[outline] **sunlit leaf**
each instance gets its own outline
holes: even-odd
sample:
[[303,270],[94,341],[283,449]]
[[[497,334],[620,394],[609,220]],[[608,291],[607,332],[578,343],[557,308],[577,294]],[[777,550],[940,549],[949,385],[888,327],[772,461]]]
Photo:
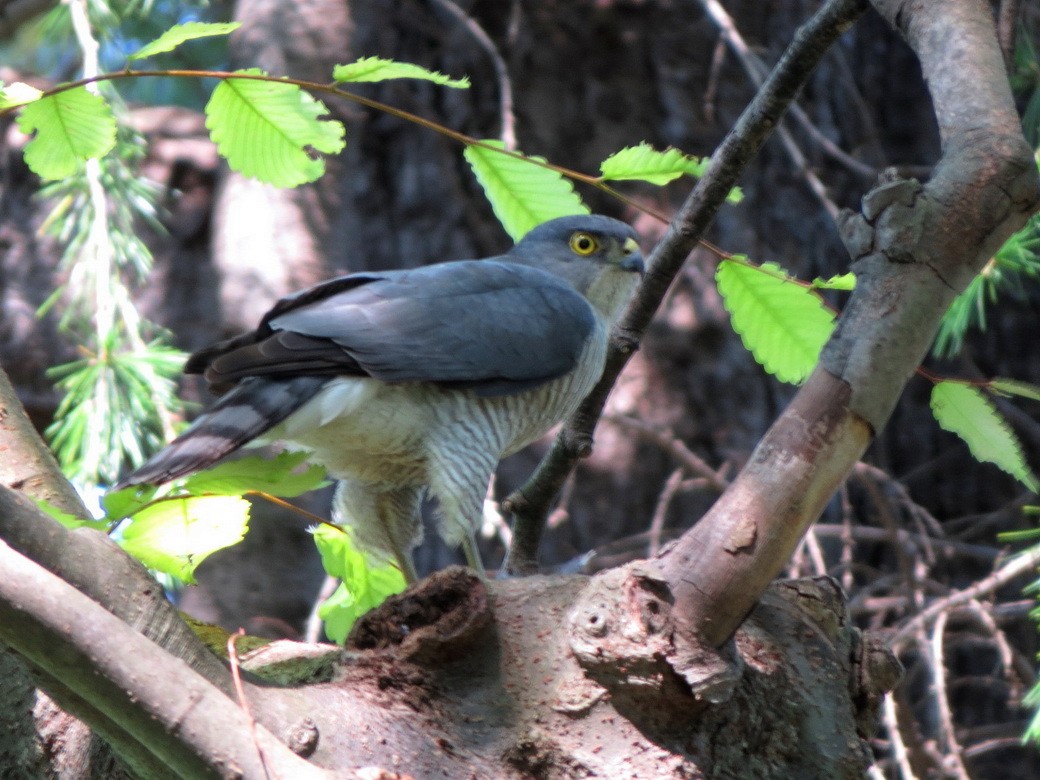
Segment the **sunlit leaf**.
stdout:
[[734,260],[724,260],[719,265],[716,275],[717,284],[725,306],[730,313],[733,328],[740,336],[745,346],[765,369],[783,382],[800,383],[809,375],[816,365],[821,350],[833,330],[834,316],[814,293],[790,279],[778,265],[768,263],[756,268]]
[[[220,152],[234,170],[267,183],[282,187],[293,187],[319,178],[325,171],[324,160],[312,154],[311,149],[328,154],[340,153],[344,145],[344,127],[339,121],[320,118],[329,114],[325,105],[291,83],[230,78],[218,84],[206,107],[206,125]],[[263,75],[259,69],[249,69],[237,72],[252,75]]]
[[640,180],[659,185],[665,184],[686,174],[698,177],[702,175],[707,161],[684,153],[676,148],[669,148],[662,152],[654,149],[647,143],[643,142],[636,146],[625,148],[611,155],[600,164],[602,178],[609,180]]
[[171,51],[187,41],[208,37],[226,35],[241,27],[241,22],[220,23],[188,22],[176,25],[167,30],[158,38],[144,46],[136,52],[128,56],[128,60],[138,60]]
[[406,585],[404,577],[397,568],[389,564],[373,564],[353,543],[348,530],[323,525],[314,529],[314,538],[326,572],[331,576],[339,578],[342,582],[332,596],[319,606],[319,615],[325,623],[326,634],[335,642],[343,644],[351,628],[359,617],[380,604],[389,596],[402,591]]
[[[506,154],[478,146],[467,146],[464,154],[489,200],[496,216],[508,234],[516,241],[537,225],[556,217],[590,213],[589,209],[574,190],[571,182],[555,171],[543,167],[531,161],[545,161],[538,157],[527,158]],[[504,143],[488,139],[484,144],[499,149],[504,149]]]
[[126,551],[150,568],[175,576],[186,582],[194,582],[194,569],[214,551],[239,543],[245,534],[248,526],[250,503],[241,497],[221,496],[206,496],[161,500],[139,511],[122,529],[121,544]]
[[994,464],[1023,483],[1026,487],[1035,492],[1040,486],[1026,464],[1020,442],[993,404],[978,388],[958,382],[944,381],[936,384],[931,395],[930,404],[935,418],[942,428],[959,436],[968,446],[972,454],[977,460]]
[[437,71],[432,71],[417,65],[378,57],[364,57],[352,63],[336,65],[333,71],[333,79],[337,82],[374,82],[402,78],[426,80],[443,86],[455,88],[470,88],[470,82],[467,76],[457,80]]
[[73,175],[87,159],[102,157],[114,147],[116,135],[116,123],[109,106],[101,97],[90,92],[83,86],[46,96],[25,105],[18,120],[19,129],[26,134],[37,133],[25,146],[24,158],[30,169],[43,179],[54,180]]
[[38,100],[43,94],[40,90],[21,82],[15,82],[9,85],[4,85],[0,81],[0,110],[2,110],[26,104]]

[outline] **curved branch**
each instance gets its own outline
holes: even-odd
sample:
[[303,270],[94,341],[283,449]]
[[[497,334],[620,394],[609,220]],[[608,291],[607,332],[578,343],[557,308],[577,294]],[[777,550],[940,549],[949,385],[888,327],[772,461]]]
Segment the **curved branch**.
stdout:
[[0,639],[45,674],[61,681],[54,693],[60,704],[65,689],[102,715],[91,723],[100,730],[113,725],[124,733],[113,735],[115,744],[131,732],[144,750],[181,777],[263,777],[270,771],[275,777],[324,778],[328,775],[293,754],[264,727],[251,725],[245,713],[216,687],[65,582],[0,541]]
[[888,178],[863,199],[863,214],[844,213],[841,223],[843,238],[855,261],[857,286],[813,375],[761,441],[747,465],[713,509],[659,560],[662,576],[673,585],[674,621],[712,646],[720,646],[746,616],[770,581],[778,574],[803,535],[891,413],[906,382],[925,355],[948,303],[978,273],[991,255],[1040,204],[1040,183],[1031,151],[1023,138],[987,7],[972,0],[943,2],[941,14],[934,3],[876,1],[877,9],[901,30],[921,61],[939,123],[945,153],[928,184]]
[[104,535],[88,529],[71,531],[40,511],[33,502],[42,500],[77,517],[90,517],[78,495],[62,474],[53,456],[30,422],[5,373],[0,369],[0,497],[0,539],[45,568],[64,579],[128,624],[135,627],[202,673],[211,682],[230,692],[230,678],[220,662],[191,631],[165,597],[162,589],[144,568],[131,559]]

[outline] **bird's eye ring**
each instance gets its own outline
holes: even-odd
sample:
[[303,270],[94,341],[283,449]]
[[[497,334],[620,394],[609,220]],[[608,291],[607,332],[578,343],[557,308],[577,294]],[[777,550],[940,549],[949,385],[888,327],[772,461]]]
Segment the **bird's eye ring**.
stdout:
[[588,233],[579,231],[571,235],[569,242],[570,248],[577,254],[584,257],[592,254],[599,249],[599,243],[594,236]]

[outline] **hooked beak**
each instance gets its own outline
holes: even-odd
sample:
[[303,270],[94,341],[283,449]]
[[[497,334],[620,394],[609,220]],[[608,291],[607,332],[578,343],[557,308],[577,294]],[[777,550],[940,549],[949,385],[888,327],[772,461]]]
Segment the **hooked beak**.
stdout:
[[645,264],[637,242],[632,238],[628,238],[625,243],[623,249],[626,255],[625,259],[620,262],[619,267],[625,271],[638,272],[642,277],[645,271]]

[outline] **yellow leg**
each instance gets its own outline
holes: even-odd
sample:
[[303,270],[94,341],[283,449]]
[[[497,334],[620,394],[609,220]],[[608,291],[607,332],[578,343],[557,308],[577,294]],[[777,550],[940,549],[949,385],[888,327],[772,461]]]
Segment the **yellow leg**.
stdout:
[[487,579],[485,570],[474,535],[470,533],[464,536],[462,544],[463,550],[469,567],[473,569],[481,579]]

